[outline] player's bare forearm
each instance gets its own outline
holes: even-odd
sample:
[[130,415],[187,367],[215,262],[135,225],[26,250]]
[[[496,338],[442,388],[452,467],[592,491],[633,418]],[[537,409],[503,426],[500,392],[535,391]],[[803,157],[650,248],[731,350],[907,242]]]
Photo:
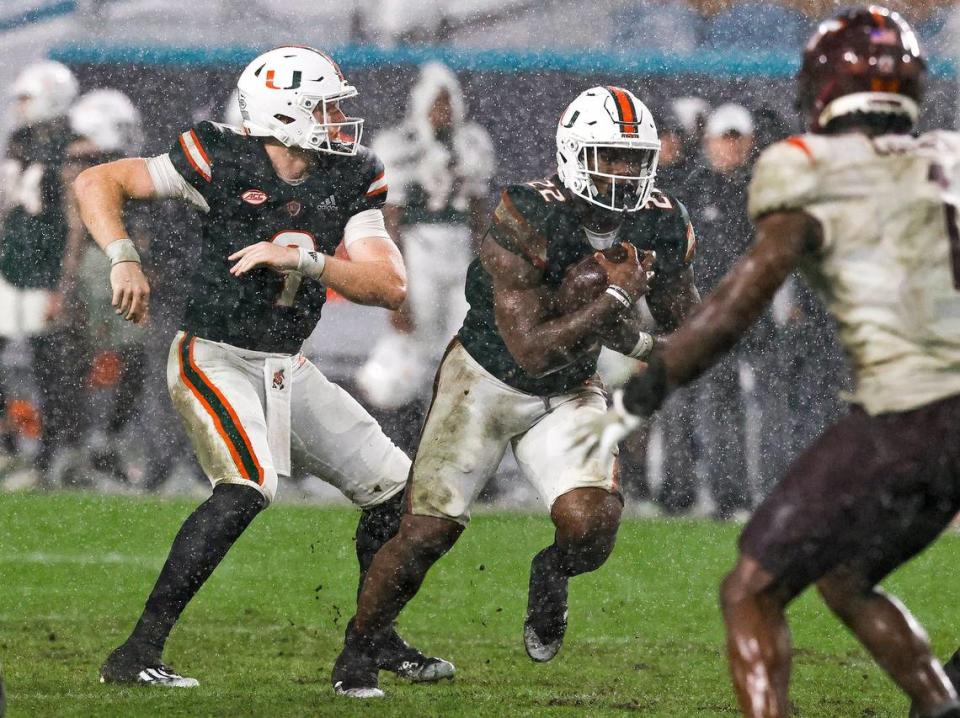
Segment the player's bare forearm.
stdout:
[[598,330],[623,309],[613,296],[605,294],[578,310],[557,318],[550,318],[550,308],[553,304],[551,292],[543,284],[542,272],[525,260],[502,247],[489,236],[481,245],[481,258],[494,283],[494,306],[497,325],[511,354],[524,370],[534,376],[544,375],[565,366],[598,343]]
[[81,172],[73,184],[81,218],[87,230],[100,247],[104,248],[115,240],[128,237],[122,218],[124,204],[129,199],[146,199],[154,196],[155,190],[144,160],[140,158],[120,160],[91,167]]
[[647,304],[651,313],[658,325],[658,329],[665,332],[674,330],[678,327],[690,316],[701,303],[700,295],[695,284],[693,268],[689,265],[679,273],[669,278],[661,277],[651,288],[646,296]]
[[360,304],[381,307],[392,310],[398,310],[406,297],[406,277],[402,260],[387,258],[375,260],[344,260],[329,256],[326,261],[322,282],[350,301]]
[[[534,320],[529,312],[537,310],[528,300],[517,297],[516,312],[503,306],[513,300],[506,298],[497,300],[497,322],[510,352],[525,371],[533,376],[542,376],[558,370],[570,364],[586,352],[597,349],[601,341],[599,329],[623,309],[616,299],[605,293],[589,304],[573,312],[557,318]],[[517,314],[525,315],[517,321]],[[504,329],[512,324],[512,330]]]
[[666,339],[660,353],[666,368],[667,381],[670,386],[679,386],[694,380],[716,362],[747,330],[761,315],[780,286],[794,270],[804,255],[820,246],[822,233],[819,223],[807,214],[799,212],[781,212],[766,216],[757,223],[757,240],[746,255],[737,263],[685,324]]
[[604,346],[616,352],[627,355],[635,349],[642,333],[644,333],[644,319],[641,313],[635,310],[624,311],[622,316],[607,324],[600,333]]

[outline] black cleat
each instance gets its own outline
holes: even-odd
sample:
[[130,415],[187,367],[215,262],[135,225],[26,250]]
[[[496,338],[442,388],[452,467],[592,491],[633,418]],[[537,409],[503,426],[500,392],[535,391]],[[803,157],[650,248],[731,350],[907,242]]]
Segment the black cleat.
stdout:
[[359,699],[382,698],[385,694],[379,687],[376,651],[371,640],[356,633],[351,620],[347,628],[344,647],[336,661],[332,673],[331,680],[336,695]]
[[395,630],[391,629],[377,644],[376,662],[379,669],[390,671],[400,677],[413,682],[434,682],[445,679],[453,679],[456,670],[452,663],[441,658],[426,656],[403,640]]
[[524,646],[529,657],[536,662],[547,662],[553,659],[560,650],[567,627],[567,580],[566,576],[550,575],[538,569],[536,558],[532,568],[528,599],[528,605],[523,634]]
[[132,684],[184,688],[198,687],[199,683],[196,679],[182,676],[172,669],[158,661],[144,660],[140,652],[125,643],[112,652],[100,669],[100,683]]

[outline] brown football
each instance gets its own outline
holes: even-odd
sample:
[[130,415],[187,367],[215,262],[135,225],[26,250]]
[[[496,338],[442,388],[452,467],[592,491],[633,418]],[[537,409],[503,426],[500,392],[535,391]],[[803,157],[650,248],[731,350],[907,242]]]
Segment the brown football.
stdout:
[[595,299],[604,292],[609,283],[606,272],[592,255],[589,255],[567,269],[555,296],[555,303],[556,315],[561,316],[573,312]]

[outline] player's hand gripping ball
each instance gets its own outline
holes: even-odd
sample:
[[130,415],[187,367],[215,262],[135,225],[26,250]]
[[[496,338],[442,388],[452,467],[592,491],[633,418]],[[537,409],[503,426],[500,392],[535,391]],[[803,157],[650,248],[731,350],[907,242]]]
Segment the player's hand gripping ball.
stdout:
[[[603,293],[610,282],[606,271],[594,255],[589,255],[568,268],[556,293],[554,307],[559,317],[577,310],[596,299]],[[619,263],[627,258],[627,251],[619,244],[601,251],[608,261]]]

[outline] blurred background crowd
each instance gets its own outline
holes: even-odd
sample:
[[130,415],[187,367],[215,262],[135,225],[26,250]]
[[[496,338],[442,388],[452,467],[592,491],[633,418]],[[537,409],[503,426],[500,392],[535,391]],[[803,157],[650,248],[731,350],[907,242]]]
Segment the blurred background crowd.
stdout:
[[[182,130],[202,119],[240,123],[232,86],[240,67],[261,48],[295,40],[330,50],[361,94],[351,111],[367,119],[365,140],[385,161],[390,186],[386,219],[403,252],[409,276],[408,302],[394,315],[332,299],[305,351],[370,409],[400,446],[413,452],[439,357],[466,312],[463,279],[502,185],[553,175],[555,118],[575,93],[593,84],[623,84],[649,103],[663,141],[657,185],[685,203],[698,236],[695,277],[705,296],[753,241],[745,201],[753,162],[764,147],[801,130],[792,107],[792,71],[812,21],[838,9],[832,1],[614,0],[448,0],[285,3],[282,12],[265,0],[222,0],[191,7],[189,20],[171,20],[187,4],[98,0],[42,4],[11,2],[0,9],[0,55],[7,78],[3,173],[0,184],[0,489],[72,487],[125,492],[201,492],[207,487],[167,399],[165,374],[168,343],[178,327],[197,229],[189,210],[173,203],[129,209],[153,290],[150,324],[141,328],[122,323],[109,308],[108,262],[85,235],[70,197],[69,180],[84,166],[113,158],[164,153]],[[645,511],[736,518],[755,506],[801,447],[845,410],[841,396],[848,379],[832,323],[802,280],[793,279],[739,348],[699,382],[673,396],[650,429],[622,448],[621,469],[630,504]],[[952,40],[958,16],[952,3],[888,2],[906,12],[935,61],[926,125],[954,127],[957,103]],[[508,457],[486,498],[515,506],[533,498]],[[282,490],[280,496],[332,498],[322,482],[310,477]],[[631,361],[610,354],[600,364],[608,386],[624,380]]]

